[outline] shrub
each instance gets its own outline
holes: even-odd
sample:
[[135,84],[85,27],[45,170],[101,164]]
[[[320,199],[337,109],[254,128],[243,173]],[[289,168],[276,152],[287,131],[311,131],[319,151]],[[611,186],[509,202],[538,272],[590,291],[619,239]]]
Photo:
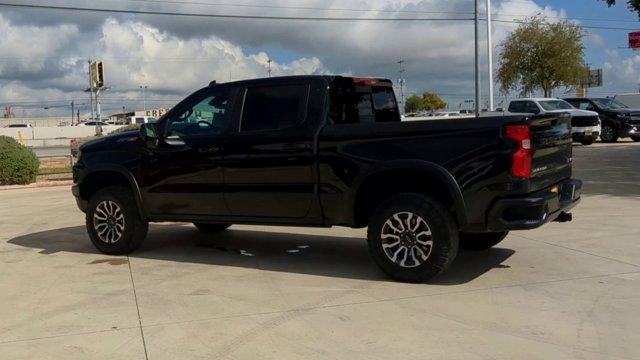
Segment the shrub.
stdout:
[[140,128],[140,124],[130,124],[125,126],[124,126],[113,131],[108,134],[111,135],[118,134],[120,133],[134,130],[138,130]]
[[39,166],[39,161],[34,152],[25,146],[21,145],[11,137],[4,136],[0,136],[0,185],[4,185],[27,184],[35,182]]

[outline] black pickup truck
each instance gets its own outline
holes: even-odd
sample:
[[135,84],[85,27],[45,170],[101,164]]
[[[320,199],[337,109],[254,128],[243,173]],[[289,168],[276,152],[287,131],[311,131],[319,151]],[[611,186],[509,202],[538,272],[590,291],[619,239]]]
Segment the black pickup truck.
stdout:
[[368,227],[368,244],[374,260],[391,278],[418,283],[444,272],[455,258],[459,247],[478,250],[494,247],[511,230],[533,229],[551,221],[570,221],[570,211],[580,200],[581,181],[572,179],[572,145],[570,116],[563,114],[540,116],[508,116],[402,122],[390,80],[333,76],[303,76],[251,80],[221,84],[213,83],[186,98],[155,123],[144,124],[139,132],[127,132],[95,140],[82,146],[74,171],[73,193],[81,210],[85,212],[88,235],[99,250],[109,254],[126,254],[138,248],[146,236],[149,222],[190,222],[204,232],[222,231],[232,224],[253,224],[326,227],[337,225],[358,228]]

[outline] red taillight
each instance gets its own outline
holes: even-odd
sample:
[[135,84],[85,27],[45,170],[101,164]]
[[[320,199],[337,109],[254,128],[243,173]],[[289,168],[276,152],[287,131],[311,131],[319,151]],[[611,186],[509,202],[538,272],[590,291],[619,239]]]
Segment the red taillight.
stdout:
[[513,177],[527,179],[531,177],[532,171],[532,160],[533,152],[531,146],[531,133],[529,125],[509,125],[505,127],[505,133],[507,138],[517,142],[517,149],[512,155],[512,167],[511,174]]

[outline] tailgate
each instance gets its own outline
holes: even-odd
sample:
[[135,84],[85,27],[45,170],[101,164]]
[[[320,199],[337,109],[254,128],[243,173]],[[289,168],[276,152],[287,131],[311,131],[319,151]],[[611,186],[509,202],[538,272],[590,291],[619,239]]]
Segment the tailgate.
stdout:
[[530,180],[530,190],[534,191],[542,189],[557,183],[563,180],[571,177],[572,153],[571,116],[567,113],[555,114],[534,116],[531,121],[532,149],[533,149],[532,170],[532,177]]

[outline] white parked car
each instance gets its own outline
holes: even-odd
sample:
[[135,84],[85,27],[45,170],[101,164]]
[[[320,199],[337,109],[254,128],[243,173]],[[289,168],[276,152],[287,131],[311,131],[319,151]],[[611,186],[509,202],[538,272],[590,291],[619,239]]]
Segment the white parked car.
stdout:
[[127,118],[127,124],[144,124],[152,122],[155,122],[157,119],[155,117],[145,116],[132,116]]
[[577,109],[567,102],[561,99],[547,98],[529,98],[525,99],[520,99],[511,101],[508,108],[508,113],[519,114],[531,114],[568,113],[572,116],[572,131],[573,141],[582,143],[584,145],[590,145],[597,139],[601,132],[601,122],[597,112]]

